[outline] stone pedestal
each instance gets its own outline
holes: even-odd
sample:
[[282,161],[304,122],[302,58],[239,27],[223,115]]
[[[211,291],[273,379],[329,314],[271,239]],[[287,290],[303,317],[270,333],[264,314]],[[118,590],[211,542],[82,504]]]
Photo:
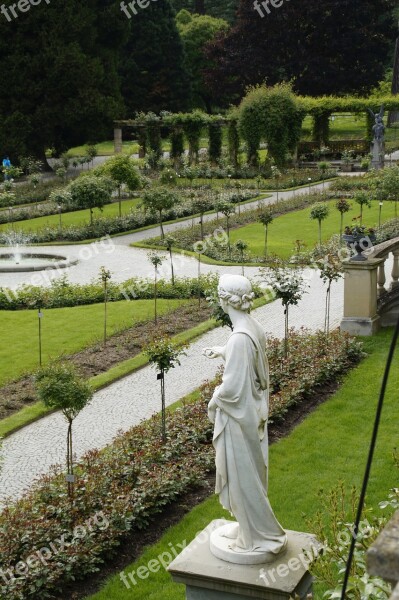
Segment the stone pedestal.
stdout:
[[372,157],[371,164],[371,168],[376,169],[380,169],[384,168],[385,160],[385,143],[374,140],[371,145],[371,153]]
[[369,549],[367,553],[367,570],[372,575],[380,577],[391,583],[393,588],[393,593],[390,600],[399,600],[399,511],[397,511]]
[[122,151],[122,128],[115,128],[114,131],[114,149],[115,153],[121,153]]
[[215,520],[193,540],[168,567],[174,581],[186,585],[186,600],[259,600],[275,600],[312,597],[312,578],[308,570],[308,566],[318,554],[319,546],[317,540],[309,534],[287,530],[288,542],[286,550],[271,562],[255,565],[238,565],[218,559],[210,552],[210,538],[213,531],[229,522],[224,520]]
[[380,327],[380,318],[377,313],[377,268],[385,259],[368,259],[367,261],[352,262],[348,260],[343,261],[344,275],[344,315],[340,327],[342,331],[346,331],[352,335],[361,335],[370,336],[377,332]]

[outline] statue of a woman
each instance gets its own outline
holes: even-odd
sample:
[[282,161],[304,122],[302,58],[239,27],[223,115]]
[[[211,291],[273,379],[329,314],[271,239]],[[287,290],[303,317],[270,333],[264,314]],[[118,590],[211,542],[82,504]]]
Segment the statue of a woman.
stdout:
[[225,367],[222,383],[216,390],[208,406],[209,419],[215,424],[213,442],[216,452],[216,491],[224,508],[231,512],[236,521],[215,531],[211,538],[211,550],[218,557],[231,562],[245,564],[255,564],[271,560],[287,546],[287,536],[274,515],[267,496],[268,472],[268,438],[267,434],[269,377],[265,335],[261,326],[249,313],[253,297],[251,284],[246,277],[233,275],[223,275],[220,279],[218,291],[221,307],[230,317],[234,329],[225,347],[206,348],[203,353],[210,358],[224,357]]

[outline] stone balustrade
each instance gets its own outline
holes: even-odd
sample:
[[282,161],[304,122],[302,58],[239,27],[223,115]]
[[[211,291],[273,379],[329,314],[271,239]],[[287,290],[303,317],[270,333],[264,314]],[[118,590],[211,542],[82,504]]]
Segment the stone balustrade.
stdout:
[[368,551],[367,556],[367,569],[370,574],[381,578],[392,584],[393,593],[390,600],[399,600],[399,511],[397,511],[387,525],[379,535]]
[[[373,335],[379,328],[395,324],[399,313],[399,297],[396,291],[399,286],[399,236],[373,247],[367,254],[367,261],[354,261],[350,259],[343,261],[344,275],[344,314],[341,324],[341,329],[353,335]],[[393,261],[391,273],[391,282],[388,289],[386,285],[386,267],[387,259],[392,254]]]

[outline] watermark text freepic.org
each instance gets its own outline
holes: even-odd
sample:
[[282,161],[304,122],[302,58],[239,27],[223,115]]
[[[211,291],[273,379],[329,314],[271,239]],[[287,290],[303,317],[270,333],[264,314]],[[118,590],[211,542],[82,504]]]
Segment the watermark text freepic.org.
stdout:
[[101,530],[106,530],[109,526],[109,522],[103,511],[99,511],[80,525],[76,525],[71,533],[65,533],[48,543],[48,545],[32,552],[23,560],[19,561],[16,565],[5,570],[0,569],[0,585],[2,580],[7,585],[21,578],[25,578],[31,569],[36,569],[41,566],[46,567],[50,561],[60,553],[64,552],[66,548],[74,544],[77,544],[89,534],[96,527]]
[[[328,554],[333,551],[325,539],[324,543],[312,543],[308,549],[304,549],[295,556],[292,556],[287,562],[281,562],[275,567],[267,569],[261,568],[259,572],[259,577],[267,587],[271,587],[276,583],[277,579],[286,578],[293,572],[298,571],[302,567],[308,570],[310,565],[322,554]],[[347,529],[344,529],[338,533],[336,541],[337,545],[341,546],[345,546],[349,545],[352,539],[367,538],[372,535],[373,529],[367,519],[363,519],[360,523],[356,534],[353,525],[347,525]]]
[[[7,20],[9,22],[19,17],[18,11],[21,13],[25,13],[30,10],[32,6],[36,6],[42,3],[42,0],[20,0],[16,3],[10,4],[7,6],[4,4],[1,5],[0,10],[3,15]],[[47,5],[50,4],[50,0],[43,0]]]
[[154,2],[158,0],[132,0],[126,4],[123,0],[120,4],[121,11],[125,14],[127,18],[131,19],[133,14],[137,16],[138,12],[137,8],[141,9],[145,9],[149,6],[151,1]]
[[[156,574],[162,567],[165,571],[173,560],[181,553],[187,550],[188,543],[186,539],[182,542],[174,545],[170,542],[169,542],[167,550],[161,553],[155,558],[151,559],[146,565],[141,565],[135,570],[129,572],[121,571],[120,574],[120,579],[128,589],[138,584],[142,580],[149,578],[151,574]],[[195,537],[195,543],[190,545],[190,552],[195,551],[195,549],[204,544],[209,544],[210,535],[210,531],[204,530],[197,533]],[[216,528],[219,524],[221,526],[225,524],[224,520],[216,521]]]
[[261,18],[263,18],[267,15],[271,14],[271,7],[275,8],[275,9],[279,8],[283,5],[284,1],[290,1],[288,0],[262,0],[260,3],[259,0],[255,0],[253,7],[258,13]]

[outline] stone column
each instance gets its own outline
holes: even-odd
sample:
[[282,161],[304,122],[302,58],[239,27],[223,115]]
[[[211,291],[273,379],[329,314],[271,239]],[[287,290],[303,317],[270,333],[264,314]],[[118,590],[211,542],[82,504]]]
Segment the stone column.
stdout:
[[377,312],[377,270],[379,266],[385,259],[369,259],[366,261],[353,261],[347,260],[343,261],[344,275],[344,314],[340,327],[342,331],[346,331],[352,335],[361,335],[370,336],[377,332],[380,326],[380,318]]
[[123,152],[122,151],[122,128],[118,127],[114,129],[114,150],[115,154]]

